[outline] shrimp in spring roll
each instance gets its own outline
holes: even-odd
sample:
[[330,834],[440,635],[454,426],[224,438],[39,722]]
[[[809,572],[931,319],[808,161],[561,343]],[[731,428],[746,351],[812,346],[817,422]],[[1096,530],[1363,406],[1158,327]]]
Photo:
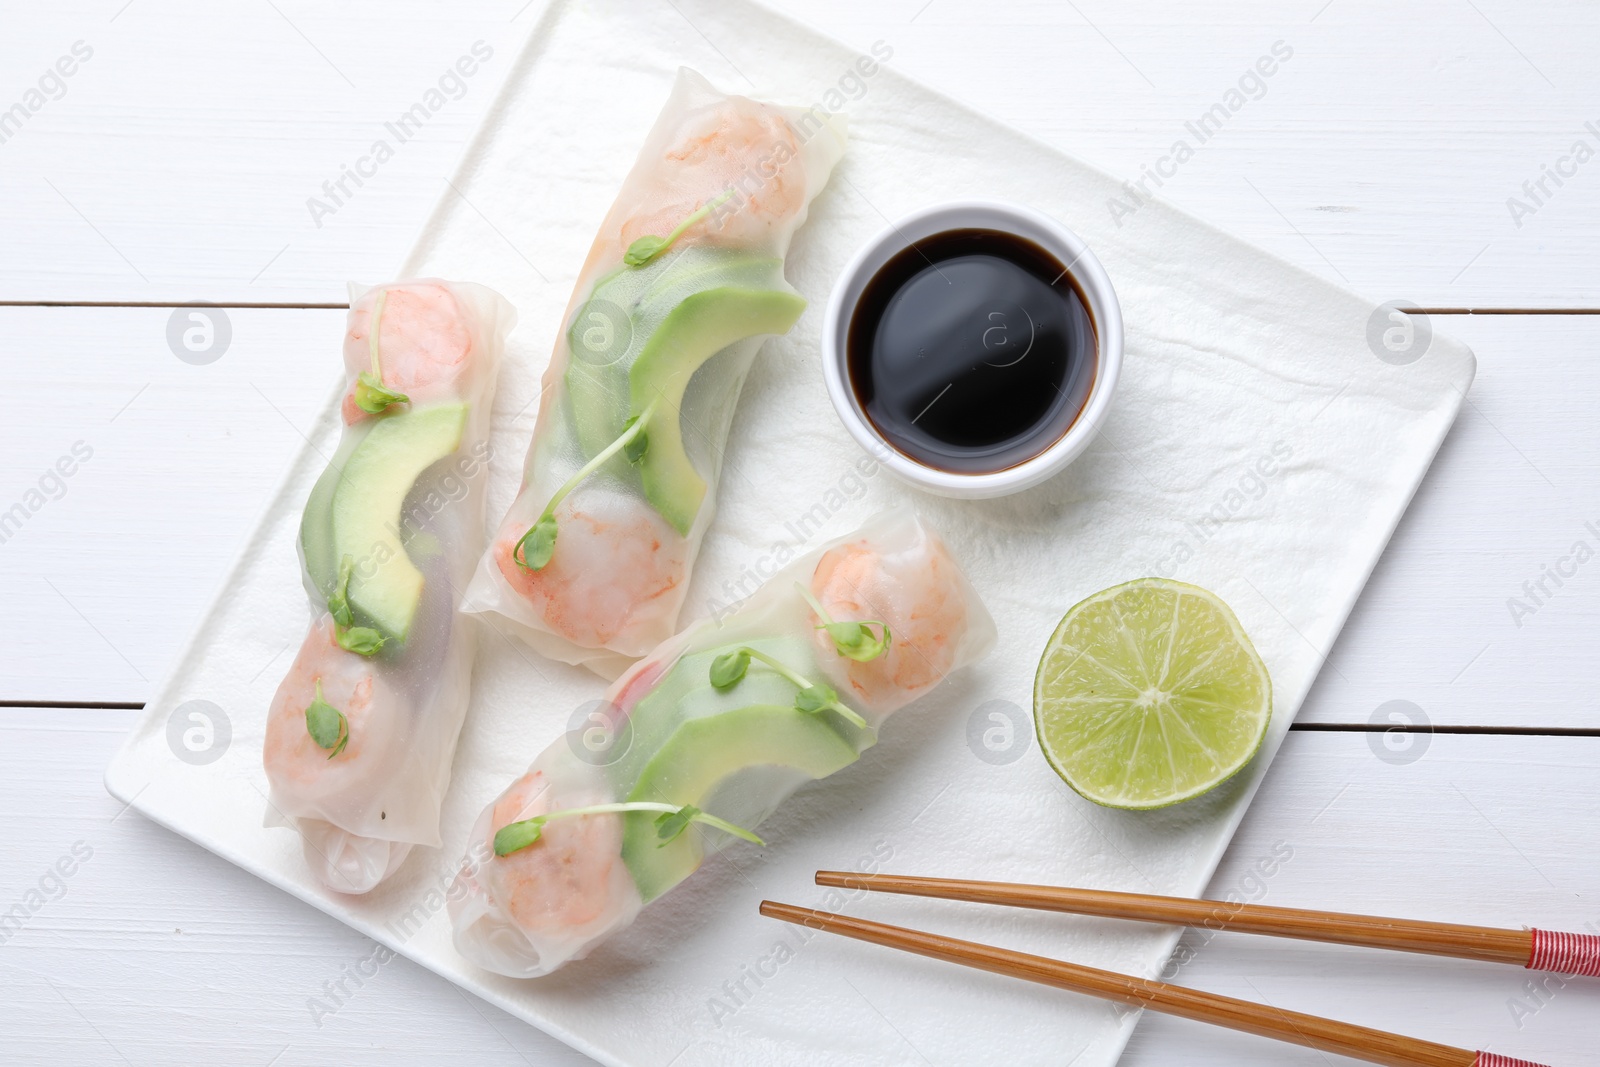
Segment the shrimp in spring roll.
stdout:
[[752,831],[802,784],[849,767],[872,744],[889,716],[928,691],[947,675],[984,657],[996,639],[993,621],[940,539],[907,510],[881,515],[852,536],[790,564],[727,619],[703,621],[659,647],[616,681],[606,695],[614,743],[595,747],[581,729],[558,738],[482,812],[468,839],[468,856],[448,898],[457,949],[488,970],[514,978],[546,975],[631,923],[641,908],[694,874],[707,854],[738,838],[759,842]]
[[820,111],[775,106],[717,92],[699,75],[685,69],[597,236],[582,270],[546,372],[523,483],[469,589],[467,611],[499,614],[533,649],[611,677],[674,633],[696,555],[712,515],[726,438],[742,385],[765,336],[786,334],[806,306],[782,272],[789,242],[844,150],[842,123]]
[[484,488],[489,452],[489,418],[498,365],[516,313],[502,297],[479,285],[420,279],[353,293],[344,347],[348,383],[340,409],[344,427],[338,451],[314,487],[303,514],[298,547],[313,618],[310,631],[269,709],[263,752],[270,789],[267,823],[297,828],[309,864],[326,887],[342,893],[365,893],[396,870],[414,845],[439,846],[439,811],[468,699],[476,629],[456,609],[485,539]]

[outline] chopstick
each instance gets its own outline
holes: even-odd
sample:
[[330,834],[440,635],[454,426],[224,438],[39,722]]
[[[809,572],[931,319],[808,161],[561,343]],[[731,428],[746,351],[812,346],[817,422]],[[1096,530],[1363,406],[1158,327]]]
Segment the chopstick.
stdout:
[[1384,918],[1220,901],[1002,882],[827,871],[816,872],[818,885],[1002,905],[1147,922],[1182,925],[1518,965],[1537,970],[1600,977],[1600,937],[1530,929],[1512,930],[1414,920]]
[[859,940],[1130,1005],[1392,1067],[1541,1067],[1536,1064],[1484,1052],[1476,1052],[1159,982],[953,938],[771,901],[760,903],[762,915]]

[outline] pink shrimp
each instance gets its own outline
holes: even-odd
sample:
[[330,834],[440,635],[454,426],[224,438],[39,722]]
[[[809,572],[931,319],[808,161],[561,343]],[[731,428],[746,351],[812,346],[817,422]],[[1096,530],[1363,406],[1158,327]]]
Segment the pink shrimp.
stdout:
[[355,376],[372,368],[371,318],[380,293],[385,294],[379,324],[377,352],[382,384],[418,404],[457,394],[459,381],[471,366],[472,335],[465,313],[447,287],[424,282],[370,290],[351,308],[344,349],[347,370],[352,377],[352,385],[343,400],[341,410],[345,422],[352,425],[370,416],[355,403]]
[[[527,525],[510,517],[497,536],[494,551],[500,573],[554,632],[579,645],[592,648],[621,646],[632,628],[652,632],[660,614],[671,611],[671,595],[686,575],[685,542],[653,509],[636,500],[618,515],[576,508],[569,497],[556,511],[559,533],[550,563],[536,572],[524,568],[512,557],[517,543],[527,531]],[[607,501],[600,506],[617,512]],[[637,650],[642,655],[652,641]]]
[[841,688],[882,716],[896,710],[938,683],[951,670],[968,627],[968,610],[958,567],[941,542],[930,534],[917,551],[881,554],[864,539],[831,549],[818,563],[811,582],[812,593],[835,621],[881,621],[891,629],[889,650],[874,660],[861,663],[839,655],[826,631],[814,632],[819,659]]
[[602,227],[583,271],[615,265],[632,242],[647,235],[664,236],[708,203],[726,197],[679,238],[678,244],[703,243],[740,247],[759,247],[777,229],[806,208],[809,190],[794,129],[777,110],[734,96],[716,106],[692,112],[657,162],[642,159]]
[[[533,932],[563,930],[594,921],[613,906],[614,867],[621,862],[622,818],[615,813],[555,819],[545,825],[537,842],[515,853],[490,859],[483,880],[508,916],[521,928]],[[493,855],[493,836],[504,826],[551,811],[550,785],[543,772],[535,770],[515,781],[495,803],[488,828],[486,855]],[[562,807],[575,807],[604,802],[603,796],[578,794],[564,797]]]
[[[394,713],[399,698],[377,679],[368,660],[337,645],[332,619],[325,615],[310,631],[285,680],[280,685],[269,710],[264,743],[264,765],[275,792],[287,800],[308,800],[336,805],[341,793],[360,796],[369,775],[382,772],[384,751],[395,732]],[[342,713],[348,722],[348,740],[343,750],[333,757],[310,737],[305,712],[315,698],[319,684],[322,700]]]

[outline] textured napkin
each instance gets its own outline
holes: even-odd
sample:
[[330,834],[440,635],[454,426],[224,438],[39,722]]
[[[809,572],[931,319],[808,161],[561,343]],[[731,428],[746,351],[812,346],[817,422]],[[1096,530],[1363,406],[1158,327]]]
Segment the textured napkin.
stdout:
[[[538,385],[580,262],[680,64],[694,66],[726,90],[849,114],[850,149],[793,245],[788,276],[812,305],[791,335],[762,349],[729,440],[722,496],[687,602],[685,621],[736,602],[779,563],[909,497],[950,544],[1000,625],[997,652],[896,717],[860,763],[803,791],[762,828],[768,848],[732,847],[590,958],[541,981],[515,982],[478,972],[452,951],[442,896],[475,813],[602,689],[592,674],[549,662],[495,633],[485,634],[439,853],[420,848],[394,880],[364,900],[328,896],[307,876],[293,834],[262,828],[261,719],[287,661],[266,669],[306,623],[293,539],[300,508],[338,432],[333,401],[177,670],[108,774],[108,786],[142,811],[608,1063],[1114,1064],[1136,1017],[1096,1001],[788,927],[756,915],[762,897],[839,910],[1139,974],[1159,974],[1177,935],[1154,928],[969,905],[827,892],[810,883],[819,867],[1023,880],[1192,895],[1201,892],[1358,593],[1454,417],[1474,372],[1471,352],[1445,337],[1416,338],[1398,355],[1382,336],[1406,321],[1155,201],[1113,214],[1107,200],[1128,197],[1118,181],[898,76],[888,44],[858,54],[747,2],[684,0],[605,4],[574,1],[550,5],[403,272],[483,281],[509,297],[521,311],[497,403],[490,521],[511,501],[532,428]],[[1127,331],[1125,373],[1107,427],[1088,454],[1044,487],[1000,501],[955,502],[913,493],[864,457],[835,419],[823,385],[817,348],[822,306],[834,278],[857,246],[896,216],[943,199],[1009,198],[1055,215],[1091,243],[1118,290]],[[1271,671],[1276,696],[1272,732],[1256,761],[1234,781],[1196,802],[1145,814],[1101,810],[1073,794],[1047,767],[1031,737],[1031,683],[1043,645],[1065,609],[1102,587],[1154,573],[1210,587],[1233,606]],[[175,757],[168,722],[191,699],[217,704],[232,722],[227,752],[207,765]],[[335,378],[340,338],[328,336],[329,382]]]

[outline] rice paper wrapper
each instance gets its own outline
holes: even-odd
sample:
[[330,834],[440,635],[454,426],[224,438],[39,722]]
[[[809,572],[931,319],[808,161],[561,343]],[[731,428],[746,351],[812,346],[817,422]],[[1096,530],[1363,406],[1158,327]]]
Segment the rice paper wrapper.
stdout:
[[[495,973],[520,978],[546,975],[632,923],[641,908],[693,875],[708,854],[738,840],[733,835],[692,825],[669,843],[654,840],[655,812],[601,813],[550,819],[531,846],[496,857],[495,833],[509,824],[566,809],[635,801],[695,807],[746,829],[755,829],[804,783],[851,770],[858,754],[874,745],[888,717],[989,652],[995,642],[995,624],[945,544],[905,505],[875,517],[853,533],[800,556],[731,612],[704,620],[655,649],[614,683],[581,723],[547,746],[527,771],[483,810],[474,826],[450,904],[457,950]],[[823,624],[866,621],[885,646],[875,657],[847,656]],[[838,710],[800,711],[795,706],[801,683],[831,689],[860,722]],[[718,656],[753,649],[742,678],[726,686],[710,680]],[[708,789],[694,784],[697,761],[718,762],[720,748],[730,754]],[[828,762],[820,767],[795,750],[809,746]],[[624,824],[641,844],[626,852]],[[670,874],[664,879],[654,872],[665,862]]]
[[[675,632],[702,540],[714,514],[730,426],[741,389],[765,338],[748,336],[718,351],[700,369],[673,374],[681,399],[636,373],[653,340],[661,341],[663,323],[689,301],[728,288],[795,295],[782,270],[787,248],[844,149],[844,122],[820,110],[777,106],[719,92],[698,73],[684,68],[607,216],[584,263],[542,380],[537,422],[526,460],[523,482],[468,590],[468,611],[485,613],[542,654],[612,676]],[[617,455],[571,490],[554,512],[559,532],[551,559],[537,570],[518,565],[518,544],[562,487],[641,415],[648,420],[649,448],[659,451],[680,446],[704,485],[704,498],[690,508],[681,489],[670,494],[672,509],[645,494],[649,476]],[[634,242],[668,235],[700,213],[708,213],[654,259],[632,267],[623,262]],[[731,322],[739,312],[712,312]]]
[[[439,846],[441,805],[449,784],[456,743],[468,706],[478,627],[456,611],[485,534],[485,488],[490,457],[490,413],[507,336],[516,314],[505,299],[483,285],[425,279],[364,289],[353,286],[345,343],[346,387],[340,406],[344,427],[338,449],[310,496],[303,523],[331,522],[331,494],[346,489],[352,458],[373,433],[395,429],[401,421],[466,410],[458,446],[423,470],[404,497],[396,522],[385,524],[423,580],[421,596],[407,635],[368,657],[340,647],[329,611],[328,562],[311,558],[320,537],[303,533],[298,540],[303,578],[313,615],[311,628],[268,712],[264,758],[270,784],[265,816],[267,825],[293,827],[301,833],[306,861],[326,887],[341,893],[365,893],[400,867],[413,845]],[[381,415],[367,415],[353,401],[360,375],[372,367],[371,329],[381,296],[379,357],[384,382],[406,391],[409,401]],[[308,734],[307,708],[317,697],[346,716],[344,747],[326,753]],[[351,600],[358,577],[390,565],[394,544],[364,541],[350,561]]]

